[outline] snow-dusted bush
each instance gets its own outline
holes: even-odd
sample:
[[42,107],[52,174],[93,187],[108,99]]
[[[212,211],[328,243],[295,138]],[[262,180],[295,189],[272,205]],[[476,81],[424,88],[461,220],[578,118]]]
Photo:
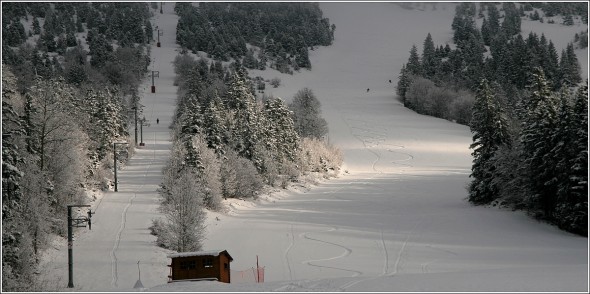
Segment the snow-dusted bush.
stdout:
[[253,163],[245,158],[239,157],[237,161],[233,164],[236,171],[236,179],[238,183],[236,187],[236,198],[257,198],[257,193],[261,190],[263,186],[263,182],[256,169]]
[[153,219],[152,224],[149,228],[151,234],[157,237],[156,241],[156,245],[163,248],[170,248],[172,243],[171,238],[171,236],[168,230],[166,225],[162,219]]
[[300,159],[300,169],[302,173],[316,172],[322,174],[326,177],[336,176],[339,172],[343,160],[343,156],[340,150],[334,146],[324,141],[313,138],[304,138],[301,143],[301,148],[299,157]]
[[473,104],[474,104],[474,96],[470,93],[466,91],[459,91],[455,99],[450,106],[450,117],[458,123],[461,124],[468,125],[471,120]]
[[236,195],[237,187],[237,173],[233,166],[235,166],[231,163],[237,161],[238,157],[235,151],[230,149],[226,151],[223,159],[221,162],[221,166],[220,170],[222,187],[222,194],[224,198],[233,197]]
[[222,163],[221,174],[224,198],[256,198],[257,194],[263,186],[262,180],[256,168],[252,162],[242,157],[238,156],[236,152],[230,150],[226,152],[225,158]]
[[456,91],[448,87],[438,87],[430,80],[420,77],[415,77],[408,89],[406,93],[406,106],[418,113],[454,121],[461,124],[468,125],[471,118],[471,113],[474,100],[474,96],[469,92],[464,90]]
[[412,82],[406,93],[406,106],[411,109],[421,114],[428,114],[428,104],[429,94],[432,89],[436,87],[434,83],[427,79],[420,77],[416,77]]
[[275,88],[279,87],[281,83],[281,80],[278,78],[276,77],[270,80],[270,84]]
[[197,168],[197,175],[199,184],[203,186],[204,188],[203,200],[206,207],[213,210],[217,210],[221,208],[221,198],[222,194],[220,169],[221,167],[220,163],[213,149],[207,147],[207,142],[202,134],[195,135],[192,140],[193,147],[199,156],[199,165]]

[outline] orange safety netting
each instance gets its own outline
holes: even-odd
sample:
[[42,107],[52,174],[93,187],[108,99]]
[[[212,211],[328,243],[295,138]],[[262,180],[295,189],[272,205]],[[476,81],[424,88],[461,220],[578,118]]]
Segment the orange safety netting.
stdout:
[[260,267],[256,268],[252,267],[252,268],[240,271],[231,270],[231,283],[264,283],[264,275],[265,267]]

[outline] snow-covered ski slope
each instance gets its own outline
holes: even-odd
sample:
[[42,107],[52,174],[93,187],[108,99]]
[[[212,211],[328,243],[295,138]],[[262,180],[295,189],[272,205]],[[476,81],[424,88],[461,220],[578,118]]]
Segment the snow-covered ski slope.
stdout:
[[[588,239],[572,235],[531,219],[521,213],[468,205],[465,199],[471,160],[469,146],[472,137],[468,128],[439,119],[418,115],[404,108],[392,96],[401,64],[406,62],[413,42],[420,48],[427,33],[431,33],[437,46],[453,39],[450,26],[454,13],[454,4],[438,2],[436,11],[407,10],[395,3],[320,3],[324,13],[337,27],[333,46],[311,50],[313,69],[290,76],[272,70],[251,72],[251,76],[280,77],[283,85],[276,89],[269,87],[267,91],[288,100],[303,86],[312,89],[323,105],[323,114],[330,126],[329,140],[343,150],[345,174],[307,190],[297,189],[280,193],[255,206],[247,202],[234,201],[235,215],[210,213],[204,250],[227,249],[234,259],[232,270],[246,270],[256,265],[256,254],[265,270],[265,283],[182,282],[167,284],[168,263],[165,250],[156,248],[147,228],[156,215],[157,197],[156,190],[170,146],[168,127],[174,107],[175,92],[171,62],[177,54],[174,38],[177,18],[173,12],[173,3],[164,2],[164,15],[155,14],[154,22],[163,30],[162,47],[152,49],[153,69],[160,72],[155,95],[149,93],[150,79],[145,81],[143,101],[151,126],[143,129],[146,144],[120,173],[120,193],[106,193],[94,215],[92,231],[80,230],[80,235],[74,242],[75,291],[132,291],[138,277],[137,260],[141,267],[141,281],[148,291],[168,292],[263,291],[588,291]],[[49,272],[67,283],[66,250],[55,253],[55,262],[47,264]],[[565,47],[568,38],[563,42],[555,41],[558,51]]]
[[[153,289],[162,291],[342,291],[586,291],[588,286],[588,239],[572,235],[531,219],[519,212],[471,206],[465,199],[471,164],[470,149],[471,135],[467,127],[415,113],[402,107],[392,96],[401,64],[406,62],[413,42],[420,48],[429,31],[437,45],[452,41],[451,25],[455,6],[450,3],[438,3],[436,11],[407,10],[394,3],[320,3],[323,12],[337,27],[333,46],[311,50],[312,71],[303,71],[292,76],[273,71],[250,71],[250,76],[279,77],[284,85],[267,91],[288,100],[301,88],[308,87],[318,96],[330,128],[329,140],[343,150],[345,160],[343,170],[350,172],[304,192],[291,192],[281,196],[282,200],[239,210],[236,216],[220,216],[221,221],[210,222],[205,249],[224,248],[235,258],[231,269],[243,270],[255,266],[256,254],[265,268],[265,285],[203,283],[185,283]],[[554,40],[559,50],[568,43]]]

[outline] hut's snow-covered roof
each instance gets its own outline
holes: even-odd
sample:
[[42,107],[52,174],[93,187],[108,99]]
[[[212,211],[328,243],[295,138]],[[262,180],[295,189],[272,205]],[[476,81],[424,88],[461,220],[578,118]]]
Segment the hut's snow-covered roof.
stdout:
[[226,250],[208,250],[206,251],[185,252],[184,252],[168,254],[167,257],[170,258],[182,257],[201,256],[217,256],[224,252],[233,260],[233,259]]

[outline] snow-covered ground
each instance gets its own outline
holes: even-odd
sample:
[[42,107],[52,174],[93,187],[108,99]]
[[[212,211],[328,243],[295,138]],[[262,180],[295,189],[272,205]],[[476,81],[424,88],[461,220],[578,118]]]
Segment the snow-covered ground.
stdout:
[[[265,283],[182,282],[166,284],[168,273],[166,251],[155,246],[147,228],[155,214],[159,174],[171,143],[167,127],[172,116],[175,92],[171,62],[176,54],[174,40],[176,22],[171,3],[164,3],[164,15],[156,14],[156,24],[163,29],[162,48],[153,48],[153,70],[160,70],[156,96],[149,93],[150,80],[146,81],[143,100],[152,125],[146,129],[147,143],[120,173],[120,192],[106,194],[98,206],[91,231],[82,232],[74,244],[75,291],[132,291],[137,278],[137,261],[140,261],[142,283],[147,289],[136,290],[164,292],[259,291],[588,291],[588,239],[563,232],[554,227],[533,220],[522,213],[469,205],[465,199],[471,164],[470,149],[471,135],[467,127],[415,113],[404,108],[393,96],[401,63],[406,63],[412,43],[420,47],[427,33],[431,33],[437,46],[452,39],[450,26],[454,13],[454,4],[437,2],[437,10],[404,9],[399,3],[320,3],[323,12],[337,27],[333,46],[316,49],[309,54],[314,69],[290,76],[272,70],[251,72],[251,76],[280,77],[283,85],[266,91],[289,100],[303,86],[312,89],[323,105],[323,114],[329,124],[331,142],[341,148],[344,154],[343,172],[340,177],[309,188],[293,187],[288,191],[277,192],[254,205],[248,201],[232,200],[232,214],[209,213],[205,250],[225,249],[233,256],[232,270],[246,270],[256,265],[256,256],[265,268]],[[65,251],[48,268],[67,283]],[[160,125],[154,125],[155,117],[160,117]]]

